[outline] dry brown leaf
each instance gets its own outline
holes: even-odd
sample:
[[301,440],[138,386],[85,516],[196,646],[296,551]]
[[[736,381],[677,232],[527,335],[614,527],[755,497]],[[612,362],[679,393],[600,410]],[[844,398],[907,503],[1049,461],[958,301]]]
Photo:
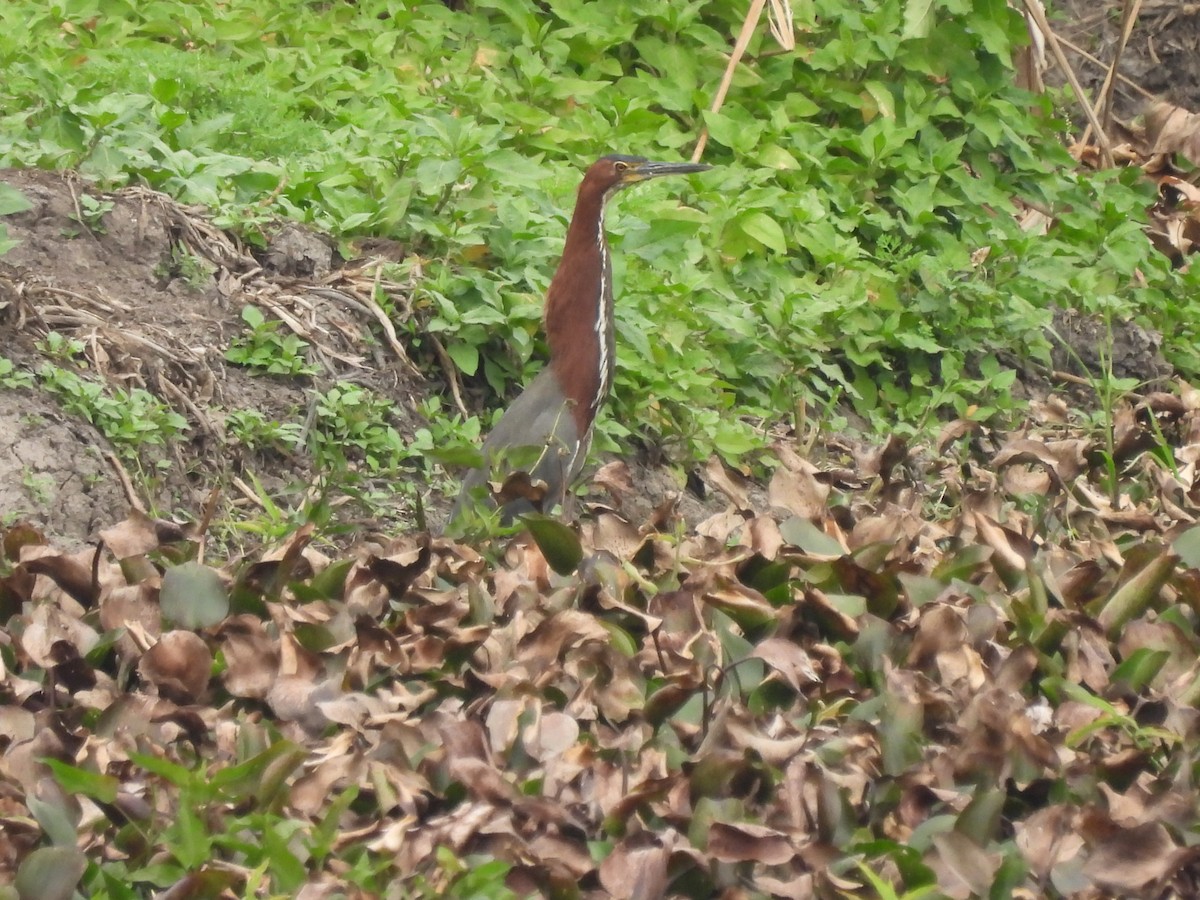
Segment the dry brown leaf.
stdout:
[[1078,832],[1079,826],[1078,811],[1069,806],[1058,804],[1035,811],[1016,827],[1016,845],[1030,868],[1041,879],[1047,879],[1054,867],[1061,863],[1075,859],[1084,848],[1084,841]]
[[121,560],[132,557],[143,555],[159,548],[164,541],[180,540],[183,536],[179,528],[171,523],[153,519],[140,510],[132,509],[124,521],[108,528],[101,529],[100,536],[106,546],[116,559]]
[[765,875],[755,877],[755,886],[774,897],[780,897],[786,900],[809,900],[816,896],[815,887],[815,876],[811,873],[805,873],[786,880]]
[[755,647],[752,657],[761,659],[774,669],[797,693],[802,693],[806,685],[818,682],[820,678],[807,652],[795,643],[778,638],[766,638]]
[[757,516],[747,523],[742,535],[742,543],[768,561],[772,561],[776,559],[781,549],[785,543],[776,520],[768,516]]
[[278,643],[267,635],[260,621],[248,615],[230,617],[220,628],[218,634],[226,664],[226,671],[221,675],[225,688],[232,696],[245,698],[262,699],[266,697],[279,671],[280,659]]
[[946,831],[931,837],[936,852],[926,855],[926,861],[937,875],[939,888],[949,897],[965,899],[974,895],[983,897],[987,895],[1000,864],[1000,854],[986,852],[968,837],[956,831]]
[[978,423],[963,419],[955,419],[942,427],[934,443],[935,451],[939,456],[944,454],[947,446],[979,428]]
[[885,486],[891,482],[892,470],[898,465],[904,461],[908,453],[907,442],[898,435],[893,433],[888,438],[883,446],[865,452],[860,455],[856,454],[859,470],[868,476],[880,478]]
[[584,524],[584,545],[594,551],[605,550],[618,560],[631,560],[645,544],[648,539],[635,526],[620,517],[610,513],[601,513],[592,524]]
[[796,850],[787,834],[764,826],[748,823],[732,823],[714,822],[709,829],[707,849],[715,858],[727,862],[738,862],[753,861],[773,866],[786,864],[796,856]]
[[26,571],[49,579],[85,610],[94,606],[100,595],[100,584],[94,579],[91,565],[95,554],[90,552],[86,554],[87,560],[72,556],[54,554],[33,556],[25,552],[21,567]]
[[705,465],[704,476],[709,485],[724,495],[737,510],[741,511],[749,509],[749,486],[745,477],[740,474],[729,469],[715,454],[709,458]]
[[194,703],[199,701],[207,688],[213,662],[213,657],[205,641],[193,632],[176,630],[163,634],[159,641],[142,656],[138,668],[139,674],[148,681],[157,686],[161,694],[181,703]]
[[610,896],[638,900],[657,900],[667,893],[667,866],[669,854],[666,848],[659,846],[639,846],[628,839],[618,843],[599,866],[600,883]]
[[1041,424],[1064,425],[1069,421],[1069,410],[1067,404],[1062,398],[1052,395],[1044,399],[1032,399],[1029,404],[1034,420]]
[[616,508],[620,509],[628,497],[634,493],[635,487],[627,464],[622,460],[614,460],[601,466],[596,472],[592,479],[593,485],[609,494]]
[[1159,101],[1150,106],[1144,113],[1146,136],[1152,148],[1151,154],[1169,154],[1178,153],[1194,165],[1200,166],[1200,115],[1193,113],[1182,107]]
[[99,634],[81,620],[64,612],[57,607],[49,604],[40,604],[33,609],[26,628],[20,639],[21,648],[41,668],[50,668],[57,664],[53,646],[61,640],[73,646],[80,656],[86,655],[99,641]]
[[1088,840],[1090,853],[1083,871],[1096,885],[1106,889],[1136,895],[1140,894],[1174,868],[1174,854],[1177,848],[1162,824],[1153,822],[1129,828],[1122,828],[1111,822],[1085,822],[1084,835]]
[[[709,538],[718,544],[726,544],[732,536],[743,528],[747,522],[744,516],[732,507],[723,511],[716,513],[698,524],[695,530],[698,535]],[[696,556],[703,558],[709,554],[699,551]]]
[[536,721],[525,728],[522,735],[522,742],[525,750],[535,759],[542,763],[565,752],[579,739],[580,731],[578,722],[570,716],[551,710],[540,715]]
[[773,508],[778,508],[805,519],[814,520],[824,514],[829,493],[829,487],[816,480],[813,470],[806,465],[800,469],[777,468],[773,474],[768,487],[768,501]]

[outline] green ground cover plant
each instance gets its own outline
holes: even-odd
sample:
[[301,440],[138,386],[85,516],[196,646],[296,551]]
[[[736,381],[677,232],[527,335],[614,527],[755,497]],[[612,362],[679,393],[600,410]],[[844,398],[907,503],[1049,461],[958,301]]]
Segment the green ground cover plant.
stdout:
[[253,306],[246,306],[242,312],[242,318],[247,326],[247,332],[233,340],[225,355],[226,360],[271,374],[280,375],[312,375],[318,371],[318,367],[308,362],[305,357],[307,342],[282,327],[283,323],[275,320],[267,321],[260,310]]
[[[998,351],[1043,360],[1050,306],[1117,311],[1179,337],[1165,349],[1185,375],[1200,370],[1190,304],[1196,275],[1177,272],[1147,244],[1140,229],[1151,194],[1133,172],[1080,174],[1063,148],[1052,98],[1033,98],[1014,87],[1009,54],[1026,39],[1023,22],[1005,3],[803,2],[795,7],[800,49],[786,54],[757,39],[720,114],[704,114],[743,10],[731,3],[632,2],[613,11],[575,0],[544,10],[513,0],[481,0],[463,10],[386,0],[349,4],[159,3],[90,0],[65,6],[15,2],[0,10],[0,60],[9,74],[0,90],[0,164],[72,166],[108,185],[140,181],[218,209],[222,221],[252,238],[271,215],[297,218],[346,237],[369,234],[396,236],[412,251],[402,274],[418,266],[416,318],[399,324],[418,353],[432,333],[489,405],[509,395],[537,367],[539,309],[581,166],[611,150],[668,158],[687,156],[702,124],[712,132],[706,160],[720,167],[678,192],[652,187],[619,203],[609,218],[615,252],[620,344],[615,400],[601,423],[601,450],[637,436],[687,460],[716,450],[731,461],[762,444],[761,424],[788,418],[797,407],[855,410],[872,429],[913,429],[944,413],[984,418],[1010,407],[1009,376],[988,359]],[[1048,211],[1056,223],[1047,235],[1024,232],[1012,216],[1019,203]]]
[[[17,191],[6,185],[0,185],[0,217],[28,209],[29,203],[27,199]],[[0,219],[0,257],[16,244],[8,236],[7,229]]]
[[[130,462],[139,462],[147,446],[164,447],[189,430],[188,420],[147,390],[137,387],[126,389],[110,383],[102,377],[87,373],[81,358],[83,347],[82,342],[66,338],[57,332],[50,332],[42,345],[44,352],[58,362],[41,364],[36,373],[36,384],[58,399],[64,410],[82,417],[95,426],[112,444],[117,453]],[[160,460],[159,465],[166,467],[167,462]],[[20,386],[14,382],[6,386]]]

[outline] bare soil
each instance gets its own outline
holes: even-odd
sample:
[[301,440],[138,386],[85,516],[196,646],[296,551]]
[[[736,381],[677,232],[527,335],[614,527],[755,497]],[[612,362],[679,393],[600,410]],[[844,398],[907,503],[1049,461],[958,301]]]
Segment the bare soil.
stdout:
[[[1119,61],[1117,82],[1114,91],[1114,112],[1118,118],[1128,122],[1140,114],[1148,99],[1146,93],[1172,104],[1200,112],[1200,4],[1166,0],[1145,0]],[[1066,45],[1063,49],[1081,84],[1093,97],[1097,96],[1120,43],[1124,3],[1119,0],[1058,0],[1052,4],[1052,24],[1058,34],[1103,64],[1088,59]],[[1063,84],[1062,74],[1051,70],[1048,81]],[[1048,65],[1053,57],[1047,53]]]
[[[162,195],[139,187],[105,194],[69,174],[6,170],[0,179],[25,194],[33,207],[5,218],[9,236],[20,243],[0,260],[0,354],[31,371],[48,361],[43,338],[52,331],[83,343],[80,373],[124,388],[148,390],[190,421],[189,439],[167,447],[146,446],[122,460],[102,434],[86,420],[67,414],[53,396],[39,389],[0,389],[0,516],[30,520],[57,537],[81,542],[95,537],[98,524],[120,520],[130,505],[170,512],[200,510],[214,487],[220,487],[234,507],[254,507],[245,479],[249,470],[278,502],[301,498],[314,477],[307,458],[274,451],[250,452],[227,434],[224,417],[233,409],[256,409],[273,421],[303,420],[315,392],[339,381],[370,387],[392,402],[393,425],[406,437],[415,429],[414,398],[435,389],[376,338],[368,297],[377,266],[335,264],[328,241],[289,225],[260,257],[211,225],[200,210],[183,208]],[[223,355],[234,337],[244,331],[241,310],[253,302],[268,319],[282,318],[311,342],[323,372],[313,378],[264,376],[226,362]],[[113,207],[88,228],[80,199],[86,194]],[[409,514],[398,504],[397,518]]]

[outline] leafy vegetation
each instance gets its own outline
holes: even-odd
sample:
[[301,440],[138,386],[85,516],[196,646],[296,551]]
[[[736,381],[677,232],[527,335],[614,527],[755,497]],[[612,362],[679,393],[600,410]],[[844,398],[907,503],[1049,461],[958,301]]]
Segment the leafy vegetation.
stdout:
[[291,422],[281,422],[268,419],[263,413],[252,409],[231,410],[225,417],[225,425],[230,435],[238,442],[255,449],[270,449],[281,452],[285,452],[299,449],[303,444],[303,433],[301,423]]
[[307,361],[304,354],[309,344],[293,333],[284,333],[280,327],[283,323],[276,321],[267,322],[258,307],[246,306],[242,312],[242,318],[248,326],[249,333],[234,340],[224,356],[227,360],[236,364],[260,369],[267,373],[282,375],[312,375],[318,371],[318,367]]
[[[18,191],[4,184],[0,184],[0,217],[25,210],[29,208],[29,201]],[[0,257],[15,245],[8,237],[7,229],[1,220],[0,223]]]
[[72,217],[76,222],[96,235],[104,234],[106,230],[104,223],[104,216],[114,208],[111,200],[99,199],[85,193],[78,196],[78,212]]
[[324,467],[336,467],[357,452],[369,472],[394,471],[409,455],[406,445],[394,427],[386,424],[387,402],[368,390],[353,384],[334,385],[316,398],[316,412],[312,440],[315,459]]
[[[1179,337],[1166,350],[1183,373],[1197,372],[1193,272],[1179,273],[1149,247],[1139,228],[1151,196],[1133,172],[1082,174],[1061,147],[1050,102],[1013,88],[1009,53],[1026,36],[1020,16],[1005,4],[806,1],[795,6],[801,50],[775,54],[756,41],[720,114],[703,114],[743,10],[739,5],[636,1],[612,10],[573,0],[540,11],[515,0],[480,0],[465,11],[387,0],[340,4],[230,2],[144,5],[125,0],[89,0],[64,8],[17,2],[0,10],[0,58],[9,74],[0,90],[0,163],[73,166],[109,185],[136,179],[213,208],[252,239],[267,217],[282,213],[343,235],[382,234],[398,236],[410,247],[401,276],[415,278],[417,317],[398,324],[416,349],[435,335],[472,384],[506,395],[536,367],[540,305],[581,165],[609,149],[669,158],[686,155],[702,124],[711,131],[708,160],[721,167],[681,188],[651,187],[620,200],[612,214],[620,334],[617,387],[611,413],[601,421],[601,450],[634,437],[665,445],[683,460],[718,451],[731,461],[763,443],[757,426],[810,409],[852,408],[873,427],[917,428],[946,413],[980,419],[1011,408],[1008,378],[993,356],[1001,351],[1044,360],[1052,305],[1133,316]],[[1055,222],[1047,236],[1023,231],[1014,214],[1020,203],[1047,211]]]
[[[114,385],[101,377],[83,375],[69,367],[83,349],[81,342],[65,338],[57,332],[50,332],[44,343],[44,351],[62,361],[66,366],[47,362],[36,373],[38,386],[56,397],[64,410],[82,417],[94,425],[110,441],[117,452],[129,461],[138,462],[144,458],[146,445],[164,447],[189,429],[188,420],[144,388],[125,389]],[[168,465],[163,459],[158,465]]]
[[0,357],[0,387],[11,389],[25,388],[32,387],[34,382],[30,374],[16,368],[11,360],[5,357]]

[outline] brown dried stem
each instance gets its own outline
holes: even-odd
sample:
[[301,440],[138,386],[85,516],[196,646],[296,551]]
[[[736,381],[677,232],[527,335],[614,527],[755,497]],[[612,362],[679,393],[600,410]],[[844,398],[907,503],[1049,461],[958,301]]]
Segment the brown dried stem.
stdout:
[[462,398],[461,387],[457,367],[435,334],[430,333],[427,336],[447,376],[455,404],[464,417],[470,417]]
[[[743,57],[766,4],[766,0],[752,0],[720,84],[710,110],[714,114],[720,110],[726,98],[736,67]],[[701,131],[692,158],[692,162],[698,162],[702,157],[709,135],[706,125]]]
[[[1112,108],[1112,95],[1115,84],[1115,74],[1140,11],[1142,0],[1125,0],[1123,11],[1122,30],[1112,61],[1107,70],[1100,94],[1093,111],[1106,129],[1111,126]],[[1086,143],[1089,137],[1090,124],[1083,134],[1082,142]]]
[[1096,131],[1096,140],[1100,150],[1102,164],[1108,168],[1112,168],[1114,164],[1110,141],[1092,109],[1080,84],[1064,53],[1056,35],[1047,20],[1039,0],[1024,0],[1024,5],[1044,35],[1057,63],[1061,68],[1070,85],[1075,96],[1091,126]]

